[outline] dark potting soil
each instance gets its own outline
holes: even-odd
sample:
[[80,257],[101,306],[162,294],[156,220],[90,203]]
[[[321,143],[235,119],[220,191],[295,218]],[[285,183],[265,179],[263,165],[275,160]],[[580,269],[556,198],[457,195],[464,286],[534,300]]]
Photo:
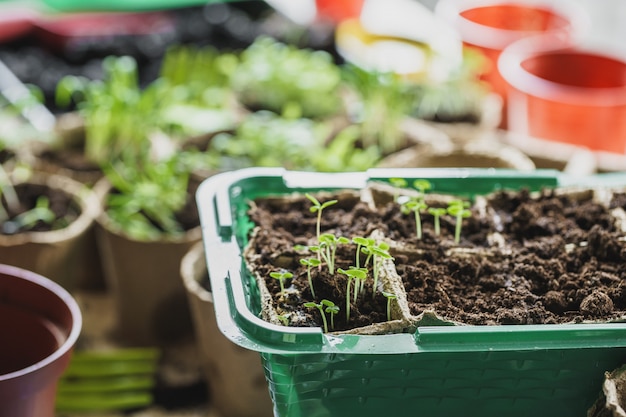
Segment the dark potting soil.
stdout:
[[[2,196],[0,202],[7,213],[9,220],[0,224],[0,234],[10,235],[25,232],[38,232],[55,230],[65,227],[75,220],[81,214],[81,209],[71,195],[68,194],[59,189],[54,189],[38,184],[23,183],[14,186],[19,202],[19,207],[15,208],[8,206],[6,202],[6,197]],[[55,220],[51,222],[45,222],[40,220],[33,224],[28,226],[24,226],[14,221],[17,216],[34,208],[37,204],[37,200],[42,197],[47,198],[50,210],[55,214]]]
[[[592,191],[572,193],[545,190],[533,196],[527,191],[501,191],[487,200],[479,198],[471,206],[471,217],[463,219],[462,235],[459,244],[454,241],[455,219],[448,215],[441,216],[441,235],[435,235],[432,215],[421,212],[423,235],[418,241],[414,214],[403,214],[398,204],[389,199],[372,208],[353,193],[318,195],[320,203],[334,198],[340,202],[323,209],[321,231],[344,237],[369,236],[372,231],[379,230],[390,244],[396,270],[404,285],[411,316],[418,316],[426,311],[435,313],[445,321],[479,325],[536,324],[616,320],[626,316],[626,239],[621,220],[626,204],[626,194],[614,193],[607,202],[597,202]],[[335,317],[334,330],[339,331],[385,321],[387,300],[379,291],[372,297],[372,279],[368,278],[365,290],[356,303],[351,301],[351,319],[346,323],[345,276],[337,273],[329,275],[324,268],[311,268],[311,274],[316,297],[312,298],[307,279],[307,269],[300,264],[300,259],[314,257],[311,251],[296,247],[316,244],[316,213],[310,212],[311,202],[302,196],[293,197],[286,206],[277,198],[255,200],[249,212],[250,218],[258,227],[248,249],[257,255],[251,268],[263,277],[275,303],[278,314],[289,318],[289,324],[295,326],[322,326],[321,315],[316,309],[302,307],[304,303],[325,299],[333,301],[341,310]],[[356,263],[355,244],[338,245],[336,265],[345,269]],[[278,280],[268,276],[273,271],[290,271],[294,277],[285,282],[286,292],[281,294]]]

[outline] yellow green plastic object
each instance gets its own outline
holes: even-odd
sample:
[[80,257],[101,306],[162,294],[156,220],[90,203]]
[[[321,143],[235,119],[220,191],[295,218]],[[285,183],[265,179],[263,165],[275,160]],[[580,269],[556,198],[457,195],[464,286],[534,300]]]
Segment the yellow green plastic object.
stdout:
[[323,334],[320,328],[292,328],[269,324],[259,318],[259,294],[254,281],[246,269],[241,256],[251,225],[246,213],[249,200],[259,196],[344,188],[360,189],[370,181],[385,181],[393,178],[428,179],[436,190],[471,196],[505,188],[537,188],[577,184],[626,184],[626,175],[597,176],[583,179],[564,176],[556,171],[539,170],[527,172],[493,169],[374,169],[366,172],[333,174],[293,172],[278,168],[251,168],[211,176],[201,184],[197,194],[205,250],[218,326],[229,339],[241,347],[260,352],[277,417],[344,416],[374,417],[390,413],[398,417],[432,416],[444,417],[475,416],[487,417],[543,415],[557,417],[583,416],[599,395],[605,371],[620,367],[626,357],[626,323],[593,324],[478,326],[422,326],[414,334],[362,335]]
[[76,0],[39,0],[45,5],[55,10],[68,12],[69,11],[140,11],[179,8],[202,5],[212,3],[226,3],[240,0],[92,0],[88,1]]

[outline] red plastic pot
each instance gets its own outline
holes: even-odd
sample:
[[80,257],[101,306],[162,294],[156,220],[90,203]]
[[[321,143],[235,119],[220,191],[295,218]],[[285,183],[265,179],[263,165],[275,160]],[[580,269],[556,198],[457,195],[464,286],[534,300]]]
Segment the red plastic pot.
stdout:
[[338,23],[351,18],[359,18],[363,6],[364,0],[316,0],[315,2],[317,10],[317,16],[321,19],[330,21],[334,23]]
[[508,85],[508,122],[509,130],[542,139],[586,147],[592,150],[621,154],[626,154],[626,59],[606,52],[581,46],[559,45],[556,40],[540,36],[519,41],[507,48],[500,57],[499,69]]
[[486,81],[496,93],[500,94],[504,100],[502,123],[500,127],[507,128],[506,115],[506,84],[498,70],[497,63],[500,55],[507,46],[520,39],[541,34],[550,34],[572,42],[586,33],[589,22],[587,15],[573,2],[561,2],[542,0],[521,1],[517,0],[439,0],[435,12],[448,22],[458,31],[465,47],[480,52],[486,59],[486,64],[480,76],[482,80]]
[[57,382],[69,363],[72,349],[79,335],[82,324],[82,317],[78,305],[69,293],[56,283],[42,276],[21,268],[0,264],[0,417],[53,417]]
[[0,42],[6,42],[22,36],[28,33],[33,28],[33,21],[36,17],[36,14],[32,11],[28,9],[9,4],[3,5],[0,1]]

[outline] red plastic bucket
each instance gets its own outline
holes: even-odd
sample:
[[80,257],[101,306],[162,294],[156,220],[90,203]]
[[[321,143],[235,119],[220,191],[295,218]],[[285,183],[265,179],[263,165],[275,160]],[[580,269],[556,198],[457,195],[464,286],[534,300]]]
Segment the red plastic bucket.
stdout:
[[486,59],[480,78],[488,83],[494,91],[504,97],[504,106],[501,127],[506,129],[506,85],[497,67],[499,56],[506,47],[517,40],[540,34],[552,34],[566,40],[576,39],[585,33],[589,23],[585,14],[571,2],[564,4],[552,1],[529,1],[521,2],[513,0],[508,1],[494,0],[440,0],[436,8],[436,13],[453,26],[459,33],[465,47],[480,52]]
[[541,36],[519,41],[507,48],[500,57],[499,68],[508,86],[508,122],[509,130],[542,139],[587,147],[592,150],[622,154],[626,153],[626,60],[616,55],[580,46],[558,45],[557,41]]

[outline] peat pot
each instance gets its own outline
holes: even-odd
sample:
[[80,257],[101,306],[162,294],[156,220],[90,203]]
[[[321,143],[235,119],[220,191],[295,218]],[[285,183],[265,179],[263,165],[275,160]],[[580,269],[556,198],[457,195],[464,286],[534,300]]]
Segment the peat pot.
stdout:
[[[282,313],[267,318],[268,301],[279,300],[285,312],[297,297],[307,298],[307,276],[293,259],[309,245],[301,238],[296,240],[303,245],[286,244],[284,252],[278,242],[271,250],[249,252],[250,244],[279,230],[259,229],[252,220],[251,202],[261,197],[295,197],[299,194],[341,191],[337,217],[332,223],[337,231],[347,224],[373,224],[361,216],[368,210],[361,204],[356,212],[343,211],[352,195],[376,185],[389,187],[392,179],[429,180],[432,192],[442,196],[467,198],[476,204],[499,190],[528,190],[534,193],[557,193],[582,180],[549,170],[521,171],[501,169],[373,169],[366,172],[333,174],[252,168],[215,175],[202,183],[197,193],[208,271],[218,327],[227,338],[246,349],[260,353],[276,417],[379,416],[390,412],[399,417],[419,416],[456,417],[470,414],[484,417],[544,415],[563,417],[584,414],[598,398],[605,373],[621,366],[626,356],[626,324],[617,320],[553,321],[543,325],[533,321],[484,324],[441,319],[440,310],[409,311],[407,281],[384,279],[393,269],[393,257],[379,264],[381,281],[364,283],[366,300],[378,300],[377,289],[397,295],[384,317],[384,303],[380,310],[381,322],[366,321],[362,327],[327,331],[321,324],[292,326],[298,319],[307,324],[306,312],[299,316]],[[270,285],[276,290],[279,284],[250,266],[255,253],[278,268],[294,268],[294,280],[280,291],[268,292]],[[477,253],[463,248],[469,238],[454,246],[448,237],[439,256],[453,256],[459,274],[466,268],[463,262]],[[293,234],[303,225],[308,236],[315,237],[315,214],[311,214],[306,198],[300,198],[299,211],[307,216],[288,230]],[[587,178],[589,188],[608,181],[624,188],[626,177],[618,176]],[[494,236],[492,254],[508,262],[506,247]],[[587,244],[567,246],[570,250],[588,253]],[[428,263],[425,259],[405,264],[407,269]],[[526,274],[527,268],[520,264],[513,278]],[[442,274],[429,279],[435,292]],[[597,229],[592,246],[606,237]],[[408,253],[395,251],[395,258],[411,259]],[[469,218],[466,222],[471,228],[484,222]],[[318,324],[320,314],[306,302]],[[446,224],[447,236],[454,230],[452,220]],[[475,279],[491,287],[495,281],[484,282],[482,274]],[[352,293],[345,304],[337,296],[336,305],[349,305]],[[302,283],[301,291],[294,286],[295,281]],[[337,254],[347,250],[338,245]],[[585,309],[594,304],[588,298]],[[276,198],[266,203],[271,208]],[[261,212],[258,219],[267,222]]]
[[53,281],[25,269],[0,264],[0,351],[0,417],[54,417],[54,407],[57,383],[69,362],[72,350],[81,330],[82,318],[78,305],[69,293]]
[[220,417],[271,417],[273,413],[268,387],[259,355],[234,343],[220,332],[216,322],[212,295],[209,285],[208,275],[202,242],[197,242],[184,257],[181,263],[181,274],[188,296],[200,356],[200,361],[210,392],[211,403]]

